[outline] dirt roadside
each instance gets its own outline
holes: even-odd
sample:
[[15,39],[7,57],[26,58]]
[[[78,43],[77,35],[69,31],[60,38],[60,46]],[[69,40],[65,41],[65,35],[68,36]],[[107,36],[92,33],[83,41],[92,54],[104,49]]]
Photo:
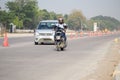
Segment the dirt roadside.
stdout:
[[113,74],[117,65],[119,64],[120,60],[120,51],[119,53],[120,47],[120,39],[119,41],[115,42],[117,41],[113,41],[111,45],[108,50],[107,54],[105,56],[102,61],[98,62],[98,66],[96,70],[95,69],[94,73],[91,74],[87,76],[82,79],[79,80],[113,80],[113,78],[114,74]]

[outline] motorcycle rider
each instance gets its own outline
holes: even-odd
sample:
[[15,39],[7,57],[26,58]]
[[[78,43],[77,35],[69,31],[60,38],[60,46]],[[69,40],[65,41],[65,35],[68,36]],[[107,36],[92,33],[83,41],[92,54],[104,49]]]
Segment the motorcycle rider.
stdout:
[[64,20],[61,16],[59,19],[58,17],[58,24],[56,24],[55,29],[55,31],[57,27],[61,28],[65,31],[64,32],[62,35],[64,38],[66,43],[67,37],[66,36],[66,32],[67,26],[65,22],[64,24]]

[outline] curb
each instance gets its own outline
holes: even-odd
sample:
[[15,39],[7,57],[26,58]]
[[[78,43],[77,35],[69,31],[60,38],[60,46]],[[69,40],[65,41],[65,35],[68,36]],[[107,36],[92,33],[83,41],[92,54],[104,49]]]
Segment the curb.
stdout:
[[[119,63],[116,67],[114,72],[113,73],[113,80],[120,80],[120,61]],[[120,38],[117,39],[116,37],[115,41],[116,43],[120,42]],[[119,53],[120,55],[120,51],[119,49]],[[120,45],[119,44],[119,46],[120,46]]]
[[120,80],[120,63],[116,68],[116,69],[113,74],[113,80]]

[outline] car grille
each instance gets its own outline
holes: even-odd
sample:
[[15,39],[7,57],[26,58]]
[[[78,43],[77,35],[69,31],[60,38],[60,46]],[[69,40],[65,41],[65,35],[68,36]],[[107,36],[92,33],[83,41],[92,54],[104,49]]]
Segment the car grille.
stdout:
[[54,34],[50,33],[39,33],[40,36],[52,36]]

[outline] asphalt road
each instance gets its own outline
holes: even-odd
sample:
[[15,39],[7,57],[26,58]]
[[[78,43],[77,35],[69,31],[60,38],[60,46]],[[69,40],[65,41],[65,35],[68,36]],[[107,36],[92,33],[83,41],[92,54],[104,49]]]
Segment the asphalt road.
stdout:
[[87,75],[91,73],[96,69],[97,65],[97,64],[104,56],[107,51],[112,40],[117,37],[120,37],[120,34],[116,34],[112,35],[103,36],[95,37],[87,37],[78,39],[70,40],[68,42],[68,47],[64,50],[66,51],[59,51],[61,52],[56,51],[55,46],[53,45],[34,45],[33,40],[35,38],[31,37],[26,37],[14,38],[10,38],[9,41],[10,46],[8,47],[2,47],[2,40],[4,39],[0,39],[0,80],[79,80]]

